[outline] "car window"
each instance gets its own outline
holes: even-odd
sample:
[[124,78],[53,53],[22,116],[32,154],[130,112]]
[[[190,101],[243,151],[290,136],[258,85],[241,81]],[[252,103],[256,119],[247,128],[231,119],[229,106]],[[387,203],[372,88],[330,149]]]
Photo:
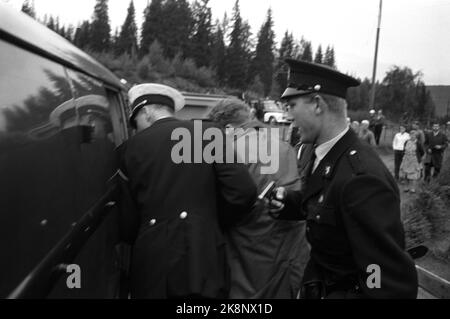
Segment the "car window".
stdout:
[[65,117],[76,118],[72,94],[66,72],[62,66],[10,44],[0,40],[0,229],[0,249],[2,253],[0,265],[0,296],[4,297],[16,286],[51,249],[71,227],[79,213],[77,209],[74,183],[76,163],[80,153],[74,141],[76,137],[74,130],[63,130],[56,116],[64,106],[67,110]]

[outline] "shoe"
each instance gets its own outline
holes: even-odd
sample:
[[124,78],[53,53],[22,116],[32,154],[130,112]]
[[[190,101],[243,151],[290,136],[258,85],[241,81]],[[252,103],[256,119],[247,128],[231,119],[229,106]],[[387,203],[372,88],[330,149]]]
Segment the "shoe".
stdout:
[[409,189],[405,188],[404,191],[404,192],[408,193],[406,192],[409,192]]

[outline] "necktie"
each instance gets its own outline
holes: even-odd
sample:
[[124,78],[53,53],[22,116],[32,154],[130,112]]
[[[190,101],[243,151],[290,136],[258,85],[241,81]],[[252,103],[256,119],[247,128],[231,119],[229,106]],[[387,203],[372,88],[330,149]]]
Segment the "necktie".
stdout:
[[315,148],[313,148],[310,160],[308,164],[307,177],[308,179],[311,176],[314,170],[314,166],[316,158]]
[[[310,158],[306,165],[305,164],[303,174],[301,174],[301,180],[302,190],[304,190],[312,173],[314,165],[315,159],[316,159],[315,148],[313,148],[312,151],[311,155],[310,153]],[[303,155],[307,155],[309,154],[305,154]]]

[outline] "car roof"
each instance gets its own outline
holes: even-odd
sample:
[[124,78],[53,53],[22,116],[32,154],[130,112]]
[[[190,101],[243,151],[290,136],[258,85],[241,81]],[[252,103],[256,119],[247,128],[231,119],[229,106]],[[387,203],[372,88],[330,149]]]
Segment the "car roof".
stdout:
[[86,74],[103,81],[115,87],[125,88],[119,78],[93,58],[75,46],[64,38],[46,27],[36,20],[4,3],[0,3],[0,38],[13,43],[26,49]]

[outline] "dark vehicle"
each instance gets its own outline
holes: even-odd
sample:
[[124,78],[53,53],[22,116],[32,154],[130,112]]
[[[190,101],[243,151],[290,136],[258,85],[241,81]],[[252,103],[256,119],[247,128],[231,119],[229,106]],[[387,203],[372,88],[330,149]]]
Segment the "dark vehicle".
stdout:
[[[117,170],[116,150],[128,137],[124,92],[124,88],[119,79],[89,56],[58,35],[26,15],[15,11],[4,4],[0,4],[0,252],[0,297],[21,298],[113,298],[119,296],[121,267],[119,260],[121,249],[118,240],[118,212],[114,199],[115,189],[114,176]],[[81,271],[80,287],[68,287],[67,282],[72,263],[78,265]]]

